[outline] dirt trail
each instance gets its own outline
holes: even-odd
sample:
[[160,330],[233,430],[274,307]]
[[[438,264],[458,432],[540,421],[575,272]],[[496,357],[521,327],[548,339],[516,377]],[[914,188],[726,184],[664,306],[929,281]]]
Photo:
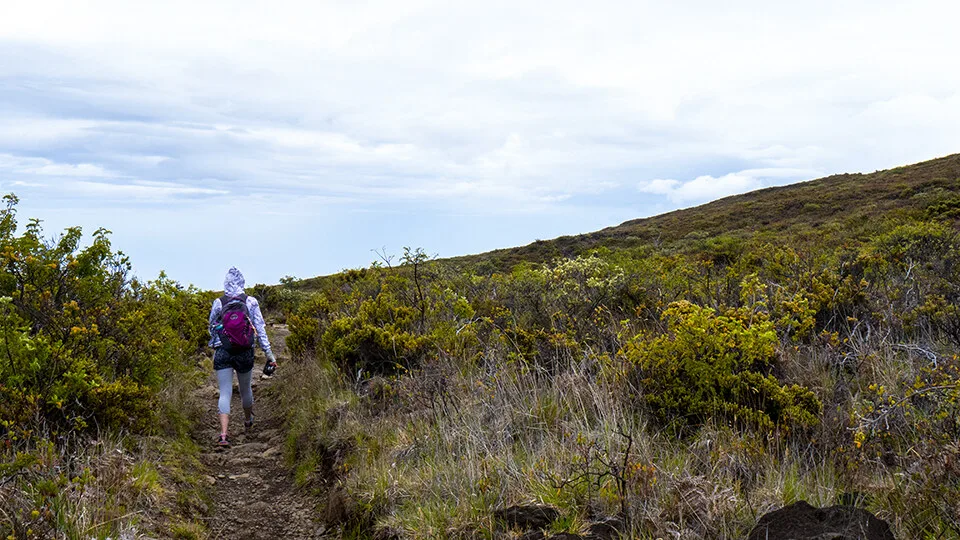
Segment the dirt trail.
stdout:
[[216,413],[218,391],[215,378],[211,373],[210,383],[204,387],[202,398],[208,402],[209,425],[198,431],[199,443],[207,449],[200,458],[210,473],[205,480],[212,485],[213,505],[210,515],[209,528],[211,538],[262,539],[310,539],[323,537],[323,528],[315,519],[314,503],[307,494],[296,489],[290,474],[283,464],[283,442],[282,419],[267,390],[270,386],[283,384],[285,355],[284,344],[288,331],[285,325],[269,325],[268,332],[271,344],[278,359],[279,368],[273,378],[262,377],[263,357],[258,353],[253,378],[255,424],[250,430],[244,430],[242,409],[235,379],[231,411],[230,434],[232,447],[221,450],[214,445],[219,430]]

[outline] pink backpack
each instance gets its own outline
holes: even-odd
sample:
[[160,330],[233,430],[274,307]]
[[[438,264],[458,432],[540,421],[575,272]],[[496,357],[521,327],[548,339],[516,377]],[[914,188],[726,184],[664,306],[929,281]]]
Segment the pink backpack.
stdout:
[[217,327],[220,340],[222,345],[229,352],[235,354],[254,348],[255,338],[255,329],[246,302],[247,296],[242,293],[239,297],[230,298],[225,295],[221,299],[222,308],[220,316],[221,323]]

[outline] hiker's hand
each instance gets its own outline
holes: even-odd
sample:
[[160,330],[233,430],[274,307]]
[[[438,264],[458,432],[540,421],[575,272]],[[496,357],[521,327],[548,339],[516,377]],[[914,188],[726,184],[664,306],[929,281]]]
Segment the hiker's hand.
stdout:
[[271,351],[266,353],[266,355],[268,362],[273,364],[276,365],[277,363],[276,358],[273,352]]

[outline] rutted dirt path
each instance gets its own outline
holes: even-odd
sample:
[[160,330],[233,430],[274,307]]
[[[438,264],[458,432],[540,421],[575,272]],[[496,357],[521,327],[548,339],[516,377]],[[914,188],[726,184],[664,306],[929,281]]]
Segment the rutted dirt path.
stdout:
[[232,445],[229,449],[216,448],[215,441],[219,430],[217,418],[217,384],[212,372],[208,385],[203,388],[201,398],[208,402],[209,424],[198,431],[199,443],[206,449],[200,458],[209,471],[206,481],[211,484],[213,504],[208,524],[211,538],[260,539],[310,539],[322,537],[323,529],[315,519],[315,504],[307,494],[296,489],[290,473],[283,465],[283,443],[282,418],[267,389],[284,384],[285,339],[289,332],[284,325],[271,325],[267,329],[271,344],[278,359],[279,368],[273,378],[262,377],[263,357],[258,351],[253,378],[255,424],[248,430],[243,429],[243,414],[235,379],[231,410],[230,437]]

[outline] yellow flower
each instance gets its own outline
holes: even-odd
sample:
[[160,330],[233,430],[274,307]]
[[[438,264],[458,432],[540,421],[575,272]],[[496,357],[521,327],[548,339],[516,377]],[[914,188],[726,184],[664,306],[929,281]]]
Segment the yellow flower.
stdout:
[[866,439],[866,433],[862,432],[863,431],[858,431],[854,437],[854,441],[855,445],[858,449],[861,448]]

